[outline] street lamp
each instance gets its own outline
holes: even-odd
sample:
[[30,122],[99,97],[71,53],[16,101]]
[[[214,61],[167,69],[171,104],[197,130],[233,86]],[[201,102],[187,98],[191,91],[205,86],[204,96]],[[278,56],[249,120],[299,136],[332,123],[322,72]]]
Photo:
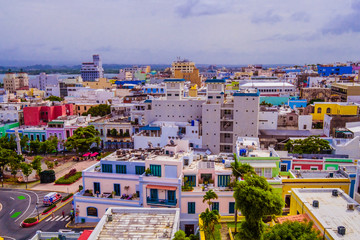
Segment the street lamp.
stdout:
[[39,222],[39,215],[38,206],[38,202],[36,202],[36,207],[38,220]]

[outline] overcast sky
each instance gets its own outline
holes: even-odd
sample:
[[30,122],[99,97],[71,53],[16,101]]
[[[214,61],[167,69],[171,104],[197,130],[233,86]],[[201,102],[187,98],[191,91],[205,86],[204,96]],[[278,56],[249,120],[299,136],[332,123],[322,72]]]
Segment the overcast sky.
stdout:
[[0,65],[21,64],[80,64],[84,61],[92,60],[91,56],[96,53],[100,54],[104,63],[133,64],[170,64],[178,56],[192,60],[196,63],[213,64],[280,64],[329,63],[337,61],[360,60],[360,0],[206,0],[37,0],[0,0]]

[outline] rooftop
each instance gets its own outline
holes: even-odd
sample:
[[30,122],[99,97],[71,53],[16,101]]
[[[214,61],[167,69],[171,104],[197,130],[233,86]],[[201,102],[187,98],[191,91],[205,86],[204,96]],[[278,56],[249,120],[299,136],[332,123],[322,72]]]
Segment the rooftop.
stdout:
[[178,208],[167,209],[137,208],[114,208],[110,207],[100,221],[88,239],[90,240],[101,239],[155,239],[162,239],[164,240],[173,238],[175,233],[179,228],[179,220],[180,214]]
[[347,179],[347,177],[343,175],[340,171],[332,171],[314,170],[290,170],[290,172],[296,177],[294,178],[303,179],[321,179],[330,178],[343,179]]
[[[333,239],[340,239],[355,240],[359,239],[360,231],[359,204],[357,203],[346,194],[342,190],[338,189],[338,196],[332,196],[332,191],[335,189],[322,189],[312,188],[300,189],[292,188],[292,194],[296,195],[310,212],[319,222],[325,229],[321,229],[322,233],[325,231],[330,234]],[[346,228],[346,232],[344,236],[338,234],[337,230],[338,226],[343,226]],[[346,205],[351,204],[356,204],[354,210],[349,210]],[[314,207],[312,204],[314,200],[319,200],[319,207]]]

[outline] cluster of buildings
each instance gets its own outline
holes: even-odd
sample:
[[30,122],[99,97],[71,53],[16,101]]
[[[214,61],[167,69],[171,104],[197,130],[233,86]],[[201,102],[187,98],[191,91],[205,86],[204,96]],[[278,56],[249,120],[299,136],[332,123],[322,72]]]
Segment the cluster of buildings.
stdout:
[[[144,213],[156,207],[160,218],[167,218],[167,213],[175,217],[167,228],[182,229],[188,234],[195,233],[198,227],[198,217],[207,207],[202,201],[205,191],[213,189],[219,197],[211,208],[219,210],[222,217],[234,215],[235,202],[231,183],[233,179],[231,165],[235,156],[243,163],[249,163],[258,175],[264,176],[286,203],[284,211],[291,215],[304,214],[316,223],[319,229],[327,229],[323,235],[332,236],[329,228],[334,228],[326,219],[332,217],[323,210],[319,213],[309,203],[308,195],[318,199],[321,207],[330,192],[336,188],[340,195],[329,207],[342,201],[352,202],[357,207],[360,200],[358,160],[360,156],[360,119],[359,110],[360,88],[358,63],[267,68],[257,64],[239,68],[196,67],[193,61],[177,59],[169,68],[162,71],[151,70],[150,66],[137,66],[120,70],[118,75],[111,79],[105,78],[100,56],[94,54],[92,63],[83,63],[80,76],[64,78],[42,74],[30,80],[25,73],[7,73],[4,79],[4,90],[0,90],[0,109],[0,135],[11,134],[17,131],[28,135],[30,140],[44,141],[51,136],[57,136],[63,143],[79,127],[93,125],[99,133],[101,148],[112,153],[96,164],[83,171],[83,190],[74,195],[75,222],[80,223],[85,222],[99,222],[96,234],[107,236],[102,228],[106,224],[116,232],[115,222],[122,221],[124,211],[132,212],[136,221],[136,215],[142,208]],[[330,143],[331,150],[316,154],[297,154],[286,151],[286,141],[301,139],[314,135]],[[87,115],[88,109],[101,104],[110,105],[111,114],[100,117]],[[62,97],[64,101],[52,102],[43,99],[52,96]],[[169,230],[166,235],[171,237],[173,232]],[[19,84],[8,85],[10,80]],[[64,148],[59,142],[59,150]]]

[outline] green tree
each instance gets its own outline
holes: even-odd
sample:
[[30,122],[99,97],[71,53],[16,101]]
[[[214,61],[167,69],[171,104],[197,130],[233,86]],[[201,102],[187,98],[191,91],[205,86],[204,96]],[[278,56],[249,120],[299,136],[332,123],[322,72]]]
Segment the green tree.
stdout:
[[20,165],[23,159],[23,157],[22,156],[17,154],[17,153],[13,151],[13,152],[9,157],[9,165],[11,169],[11,173],[15,179],[17,173],[20,168]]
[[41,160],[44,158],[40,156],[35,156],[32,162],[31,163],[32,168],[33,168],[36,172],[39,177],[42,170],[41,164]]
[[16,137],[12,134],[6,134],[6,135],[0,138],[0,147],[3,148],[11,150],[16,150],[17,148],[17,144],[15,138]]
[[0,165],[1,173],[3,173],[5,166],[9,164],[11,161],[13,157],[14,159],[17,155],[15,151],[9,149],[1,148],[0,149]]
[[117,130],[113,128],[113,129],[110,130],[110,136],[116,137],[118,135],[118,131]]
[[293,239],[310,240],[320,240],[322,239],[320,231],[317,230],[313,228],[313,221],[301,223],[303,222],[293,222],[287,221],[281,224],[277,224],[273,227],[268,229],[269,230],[265,232],[264,236],[264,240],[289,240]]
[[259,104],[262,106],[266,106],[271,107],[274,105],[270,103],[269,103],[264,100]]
[[200,219],[202,220],[202,224],[203,225],[199,226],[202,231],[204,231],[205,235],[205,239],[208,240],[215,239],[215,227],[218,223],[219,225],[219,220],[220,216],[217,210],[214,210],[210,211],[209,208],[206,208],[206,210],[200,214]]
[[180,230],[179,230],[174,234],[174,238],[171,240],[190,240],[190,238],[188,237],[186,237],[186,235],[184,231]]
[[40,151],[41,144],[39,144],[41,143],[37,140],[33,141],[30,141],[29,146],[30,152],[35,155],[39,153]]
[[323,152],[327,150],[331,150],[331,148],[329,142],[323,139],[320,139],[319,136],[311,136],[304,139],[298,139],[292,140],[290,139],[285,145],[285,149],[290,152],[294,153],[303,154],[318,154]]
[[44,100],[55,101],[59,101],[60,102],[64,100],[60,97],[54,96],[50,96]]
[[[250,174],[254,175],[256,174],[252,166],[246,163],[242,164],[237,158],[236,154],[234,154],[234,160],[235,160],[232,164],[231,162],[232,171],[232,175],[235,177],[233,186],[236,186],[236,184],[239,180],[239,179],[244,177],[245,175]],[[235,233],[237,233],[238,214],[238,210],[235,206],[234,216],[235,220]]]
[[28,145],[29,139],[28,135],[24,135],[20,134],[21,139],[20,142],[21,148],[26,151],[28,151]]
[[241,224],[239,232],[235,235],[237,239],[248,240],[261,240],[264,231],[265,225],[262,220],[263,217],[274,214],[278,215],[281,214],[284,203],[280,196],[276,193],[274,193],[272,188],[264,177],[256,176],[258,175],[250,176],[246,175],[244,181],[238,182],[235,188],[234,195],[233,195],[236,202],[236,207],[245,216],[245,220]]
[[21,163],[20,167],[23,173],[23,174],[26,178],[26,190],[27,188],[28,178],[29,176],[32,172],[32,168],[31,164],[29,164],[24,162],[22,163]]
[[217,199],[218,199],[218,195],[211,189],[207,191],[203,197],[203,203],[207,202],[206,203],[209,205],[209,209],[212,203],[212,200]]
[[100,142],[100,138],[98,137],[99,133],[94,127],[95,126],[91,125],[84,128],[82,127],[78,128],[74,133],[73,136],[69,137],[66,142],[65,145],[68,150],[74,150],[78,153],[84,153],[90,150],[91,145],[95,142],[98,146]]
[[99,104],[101,105],[91,107],[87,112],[85,112],[81,115],[86,116],[89,114],[92,116],[103,116],[107,115],[111,113],[110,105],[104,104]]

